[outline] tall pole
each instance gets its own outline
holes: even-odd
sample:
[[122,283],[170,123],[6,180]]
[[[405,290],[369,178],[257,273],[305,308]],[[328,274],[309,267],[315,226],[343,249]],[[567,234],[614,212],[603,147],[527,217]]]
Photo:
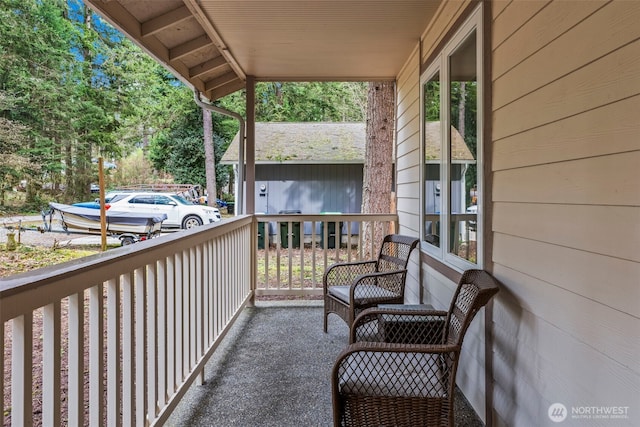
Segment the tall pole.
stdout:
[[[197,105],[204,109],[216,112],[229,117],[235,118],[239,123],[239,161],[240,179],[242,179],[242,171],[244,171],[244,151],[245,129],[245,121],[240,114],[216,106],[208,103],[203,102],[200,98],[200,92],[194,89],[194,99]],[[236,207],[240,206],[238,211],[236,208],[236,214],[245,212],[242,209],[244,197],[243,186],[241,185],[238,188],[238,193],[236,196]]]
[[101,240],[101,251],[106,251],[107,247],[106,222],[105,194],[104,172],[103,158],[99,156],[98,163],[99,182],[100,212]]

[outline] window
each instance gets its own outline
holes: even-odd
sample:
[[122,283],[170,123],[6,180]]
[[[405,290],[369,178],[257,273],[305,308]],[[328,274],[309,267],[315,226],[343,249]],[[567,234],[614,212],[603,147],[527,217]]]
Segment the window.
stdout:
[[482,48],[481,9],[478,8],[429,66],[421,78],[422,96],[422,149],[424,162],[422,170],[423,202],[422,206],[423,248],[429,254],[460,270],[476,266],[482,266],[482,226],[482,111]]
[[170,205],[172,201],[169,197],[163,196],[155,196],[154,201],[155,204],[158,205]]
[[154,204],[154,201],[153,196],[136,196],[129,201],[129,203],[134,204]]

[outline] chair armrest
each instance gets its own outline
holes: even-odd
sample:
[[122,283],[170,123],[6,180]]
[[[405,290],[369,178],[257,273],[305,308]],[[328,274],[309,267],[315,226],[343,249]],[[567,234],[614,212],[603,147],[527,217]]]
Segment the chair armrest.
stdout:
[[377,261],[373,260],[369,260],[367,261],[363,261],[343,263],[337,263],[328,267],[323,276],[323,285],[325,292],[329,286],[340,285],[351,285],[355,279],[359,276],[370,273],[375,271]]
[[460,346],[453,344],[409,344],[363,341],[349,344],[346,348],[341,351],[336,360],[336,364],[350,354],[361,352],[394,353],[411,353],[434,354],[455,353],[460,351]]
[[[407,270],[405,269],[369,273],[358,276],[351,285],[350,294],[352,302],[363,299],[370,299],[389,298],[389,291],[399,297],[404,295],[404,287]],[[379,293],[384,291],[388,291],[383,294]]]
[[382,309],[373,307],[365,310],[356,317],[350,329],[350,343],[361,342],[379,342],[405,344],[409,343],[418,344],[439,344],[443,342],[444,336],[444,327],[448,312],[439,310],[427,310],[417,309],[413,310],[399,309]]

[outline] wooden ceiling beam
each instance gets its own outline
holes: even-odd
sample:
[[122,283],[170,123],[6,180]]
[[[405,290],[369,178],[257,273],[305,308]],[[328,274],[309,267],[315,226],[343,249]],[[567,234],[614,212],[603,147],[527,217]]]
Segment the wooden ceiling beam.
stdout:
[[186,56],[198,50],[206,47],[212,45],[211,39],[205,34],[201,36],[174,47],[169,50],[169,60],[172,61],[177,60]]
[[232,71],[224,74],[218,77],[211,80],[205,82],[205,92],[209,92],[233,81],[238,79],[238,76]]
[[231,82],[216,89],[209,91],[203,93],[209,100],[215,100],[232,93],[245,88],[245,81],[238,79]]
[[141,24],[141,33],[142,37],[147,37],[157,33],[167,28],[174,26],[183,21],[192,17],[191,11],[185,5],[149,20]]
[[237,76],[242,80],[246,79],[245,73],[231,53],[221,37],[207,17],[205,13],[200,5],[198,0],[182,0],[191,11],[194,17],[200,24],[205,31],[211,38],[213,42],[224,57]]
[[189,78],[191,79],[195,77],[198,77],[206,73],[214,70],[221,67],[228,65],[226,60],[223,56],[219,56],[213,59],[208,60],[189,69]]

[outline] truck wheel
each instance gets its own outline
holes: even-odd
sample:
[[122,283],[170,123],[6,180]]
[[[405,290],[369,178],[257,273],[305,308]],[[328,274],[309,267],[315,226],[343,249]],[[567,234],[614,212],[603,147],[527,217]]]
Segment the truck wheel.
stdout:
[[203,222],[198,216],[192,215],[188,215],[190,216],[185,217],[182,222],[182,228],[185,229],[189,229],[195,227],[200,226],[204,223]]

